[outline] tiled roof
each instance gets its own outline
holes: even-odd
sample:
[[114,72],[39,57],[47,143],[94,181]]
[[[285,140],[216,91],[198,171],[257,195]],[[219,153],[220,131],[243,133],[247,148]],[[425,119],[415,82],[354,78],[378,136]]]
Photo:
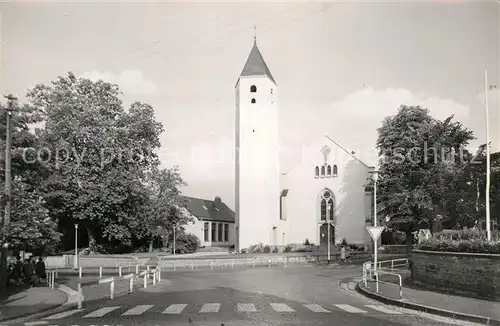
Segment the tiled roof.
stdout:
[[216,201],[185,196],[181,196],[185,203],[186,203],[186,207],[190,213],[199,219],[204,220],[216,221],[229,222],[235,222],[235,214],[227,205],[220,201],[220,199]]
[[274,84],[276,83],[259,50],[255,41],[249,56],[243,69],[240,76],[260,76],[264,75],[271,79]]

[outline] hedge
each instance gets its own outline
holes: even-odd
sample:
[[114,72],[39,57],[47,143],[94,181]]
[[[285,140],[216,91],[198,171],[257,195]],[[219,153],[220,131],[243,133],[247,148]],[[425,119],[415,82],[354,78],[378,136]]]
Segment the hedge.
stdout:
[[492,231],[492,240],[488,242],[487,236],[485,231],[473,229],[466,229],[464,230],[445,230],[435,234],[429,239],[421,242],[418,247],[419,250],[433,251],[450,252],[478,253],[493,254],[500,254],[500,236],[498,231]]

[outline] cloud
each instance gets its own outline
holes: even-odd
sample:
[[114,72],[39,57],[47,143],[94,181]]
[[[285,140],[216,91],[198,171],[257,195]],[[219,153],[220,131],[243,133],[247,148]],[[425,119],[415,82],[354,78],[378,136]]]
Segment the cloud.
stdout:
[[92,71],[83,73],[80,77],[89,79],[94,81],[101,80],[115,84],[117,84],[123,92],[127,95],[136,95],[156,93],[158,89],[157,85],[152,82],[145,80],[142,71],[138,70],[126,70],[117,75],[111,72],[106,72]]
[[444,119],[453,114],[456,120],[461,122],[467,127],[475,126],[469,106],[456,102],[451,99],[444,99],[437,96],[426,94],[414,94],[409,90],[401,88],[390,88],[378,90],[368,87],[350,94],[341,100],[333,103],[318,121],[322,124],[321,128],[316,128],[316,137],[321,137],[325,132],[349,151],[355,151],[357,156],[369,165],[376,165],[377,160],[376,141],[378,135],[377,130],[381,125],[382,120],[386,117],[396,114],[398,109],[402,105],[418,105],[428,109],[433,117],[439,119]]

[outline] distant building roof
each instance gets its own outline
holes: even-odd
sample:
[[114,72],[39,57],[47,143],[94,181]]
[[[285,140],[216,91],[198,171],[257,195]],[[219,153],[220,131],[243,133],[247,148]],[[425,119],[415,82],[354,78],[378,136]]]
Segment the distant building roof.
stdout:
[[197,218],[201,220],[213,221],[230,222],[235,223],[235,213],[225,204],[221,201],[220,197],[215,197],[215,199],[211,200],[196,198],[185,196],[181,196],[185,203],[188,211]]
[[276,83],[272,75],[261,54],[255,41],[250,53],[250,54],[242,71],[240,76],[266,76],[271,79],[274,84]]

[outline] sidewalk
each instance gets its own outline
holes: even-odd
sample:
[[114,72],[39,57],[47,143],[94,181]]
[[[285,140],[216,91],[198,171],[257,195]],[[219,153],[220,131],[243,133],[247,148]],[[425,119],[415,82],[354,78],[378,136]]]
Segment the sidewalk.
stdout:
[[0,323],[4,321],[21,318],[30,315],[59,307],[66,303],[67,299],[67,295],[63,292],[59,290],[53,290],[47,287],[35,287],[33,288],[25,289],[10,295],[9,297],[1,301],[0,302]]
[[403,283],[402,296],[401,300],[399,294],[399,285],[397,282],[393,284],[379,283],[379,290],[376,294],[376,286],[375,282],[368,282],[366,289],[362,281],[357,286],[358,291],[367,296],[387,304],[393,305],[458,319],[471,321],[491,325],[500,325],[500,302],[482,300],[454,295],[435,292],[429,290],[419,289],[414,287],[410,288]]

